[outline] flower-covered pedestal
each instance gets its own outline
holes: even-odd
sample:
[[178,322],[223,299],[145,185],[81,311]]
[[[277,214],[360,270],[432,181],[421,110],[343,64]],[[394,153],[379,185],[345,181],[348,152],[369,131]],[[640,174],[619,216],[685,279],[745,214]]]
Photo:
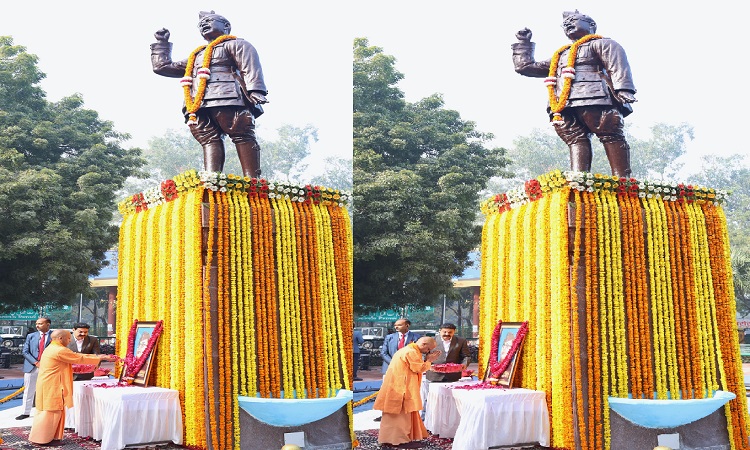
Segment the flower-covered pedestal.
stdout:
[[[727,193],[708,188],[678,184],[668,184],[585,173],[555,171],[526,182],[524,186],[488,199],[481,205],[486,218],[483,230],[481,271],[480,374],[484,371],[490,352],[489,343],[496,321],[528,321],[529,328],[514,385],[546,392],[551,415],[552,447],[569,449],[613,449],[654,448],[659,433],[679,433],[683,445],[690,448],[748,448],[748,427],[746,397],[735,322],[735,307],[726,223],[722,205]],[[608,406],[609,398],[660,399],[708,399],[718,391],[734,393],[735,397],[704,418],[673,429],[646,429],[623,418]]]
[[[244,441],[273,434],[264,422],[240,429],[244,412],[237,401],[239,396],[294,400],[336,397],[341,389],[351,389],[351,337],[340,324],[352,323],[351,225],[346,207],[347,194],[318,186],[293,186],[231,175],[189,171],[120,203],[123,220],[120,232],[118,275],[118,323],[163,320],[164,331],[155,355],[152,384],[179,390],[185,418],[185,444],[197,448],[227,449],[245,447]],[[345,429],[323,434],[312,425],[302,425],[295,430],[304,432],[310,448],[343,446],[351,448],[353,440],[351,403],[337,411],[336,423],[343,423]],[[269,448],[281,448],[283,441],[268,441]],[[124,354],[124,337],[118,340],[118,354]]]

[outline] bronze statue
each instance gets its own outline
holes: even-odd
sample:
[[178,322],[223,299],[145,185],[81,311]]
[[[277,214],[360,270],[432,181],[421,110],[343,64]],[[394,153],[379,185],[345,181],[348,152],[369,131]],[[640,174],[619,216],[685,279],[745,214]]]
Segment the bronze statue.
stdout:
[[592,156],[591,135],[595,134],[604,146],[613,176],[629,177],[631,173],[630,152],[624,133],[624,117],[631,113],[636,91],[625,51],[618,43],[611,39],[596,35],[596,24],[592,18],[577,11],[564,13],[562,26],[566,35],[573,43],[559,49],[550,60],[538,62],[534,60],[534,43],[530,41],[532,33],[527,27],[515,34],[519,42],[512,44],[514,65],[517,73],[532,77],[546,77],[545,83],[548,87],[550,100],[548,111],[557,134],[569,146],[571,170],[590,172]]
[[223,170],[225,159],[223,136],[228,135],[236,147],[244,176],[255,177],[260,176],[260,149],[255,134],[255,119],[263,113],[262,104],[267,103],[267,92],[257,51],[248,41],[230,35],[231,25],[227,19],[211,11],[199,13],[198,29],[208,45],[197,48],[185,61],[173,62],[171,55],[172,43],[168,42],[170,34],[165,27],[155,33],[156,43],[151,44],[151,59],[154,72],[167,77],[183,77],[181,84],[185,92],[185,102],[183,112],[192,134],[204,149],[204,170],[214,172]]

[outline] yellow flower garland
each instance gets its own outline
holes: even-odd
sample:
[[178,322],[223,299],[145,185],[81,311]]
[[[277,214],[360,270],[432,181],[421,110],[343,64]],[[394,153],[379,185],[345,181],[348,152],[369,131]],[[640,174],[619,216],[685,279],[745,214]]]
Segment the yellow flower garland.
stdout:
[[[186,110],[189,115],[189,123],[196,121],[196,113],[202,104],[205,94],[206,87],[210,73],[210,66],[213,50],[217,45],[228,40],[236,39],[236,36],[230,35],[222,35],[211,42],[207,45],[200,46],[193,51],[188,58],[184,77],[181,83],[183,87]],[[195,98],[191,96],[192,78],[192,74],[197,54],[204,49],[202,68],[204,72],[208,69],[208,73],[199,73],[198,85]]]
[[[602,35],[591,34],[583,37],[570,44],[565,45],[558,49],[553,55],[550,62],[549,76],[545,81],[547,85],[550,109],[553,113],[553,121],[561,121],[560,113],[565,107],[569,98],[572,83],[575,73],[574,69],[578,48],[583,44],[592,40],[601,39]],[[557,71],[561,54],[570,48],[566,67],[563,71],[563,86],[561,94],[558,99],[556,95],[556,85]]]
[[[118,319],[164,317],[171,343],[156,348],[156,382],[179,390],[183,405],[184,443],[196,448],[206,448],[206,423],[211,434],[211,446],[222,448],[239,448],[239,425],[232,420],[239,414],[235,399],[241,389],[256,392],[265,372],[269,397],[281,392],[279,380],[283,373],[278,361],[270,357],[261,370],[255,359],[262,357],[256,352],[265,338],[266,358],[277,348],[281,335],[271,324],[282,302],[288,314],[285,318],[289,357],[295,367],[290,392],[298,397],[308,395],[333,395],[342,387],[350,387],[348,364],[352,346],[339,325],[352,320],[351,275],[352,248],[350,223],[345,209],[331,201],[338,195],[331,189],[317,222],[310,203],[294,204],[287,198],[277,197],[278,220],[274,222],[269,200],[256,197],[257,205],[251,211],[246,195],[236,188],[211,194],[215,207],[215,249],[218,322],[229,324],[214,335],[213,347],[218,347],[219,364],[210,367],[202,348],[192,348],[195,354],[187,358],[180,337],[186,333],[202,333],[206,317],[213,315],[203,296],[203,263],[201,253],[201,204],[204,192],[187,173],[175,178],[176,194],[165,204],[145,208],[139,212],[127,208],[121,229]],[[308,365],[304,345],[325,346],[324,342],[328,343],[329,353]],[[264,304],[262,318],[268,333],[248,333],[255,328],[256,299]],[[314,331],[323,316],[329,328],[318,345]],[[217,408],[207,416],[203,406],[205,398],[217,398]],[[247,346],[236,353],[234,333],[242,335]],[[218,371],[218,384],[213,385],[213,375],[205,386],[204,374]],[[253,291],[255,273],[259,273],[262,287],[256,295]],[[327,375],[328,360],[335,359],[333,372]],[[273,229],[284,234],[276,246]],[[274,275],[276,266],[284,269],[277,280]],[[298,214],[311,220],[298,225]],[[305,240],[297,239],[299,231],[305,230]],[[311,325],[302,327],[303,316]],[[302,340],[303,333],[310,333],[309,339]],[[347,408],[351,425],[351,405]],[[313,374],[308,384],[307,371]],[[259,262],[262,270],[255,270]]]

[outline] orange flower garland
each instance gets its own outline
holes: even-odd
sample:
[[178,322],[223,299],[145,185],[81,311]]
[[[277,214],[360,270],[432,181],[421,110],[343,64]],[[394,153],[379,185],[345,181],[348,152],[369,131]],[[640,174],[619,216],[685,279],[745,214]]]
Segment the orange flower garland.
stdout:
[[599,302],[597,248],[598,242],[598,233],[596,209],[594,195],[587,192],[583,194],[585,217],[585,227],[584,252],[587,284],[586,285],[587,343],[588,364],[587,379],[589,386],[589,394],[588,403],[589,407],[588,416],[589,435],[588,440],[590,449],[599,449],[603,443],[603,421],[601,417],[601,395],[597,394],[602,391],[601,356],[601,350],[599,326]]
[[[281,195],[275,200],[278,210],[272,211],[263,191],[249,196],[237,188],[239,177],[227,176],[229,191],[210,193],[215,210],[209,214],[215,223],[214,249],[206,254],[207,264],[214,262],[217,269],[205,281],[218,286],[215,307],[210,297],[204,298],[203,261],[201,250],[201,203],[204,190],[186,175],[174,178],[173,189],[166,203],[156,204],[145,195],[140,212],[125,207],[120,243],[118,319],[140,315],[142,320],[162,316],[171,344],[158,347],[155,363],[157,384],[179,389],[185,427],[184,443],[196,449],[207,447],[207,419],[212,448],[239,448],[238,405],[235,400],[240,391],[253,395],[266,374],[267,396],[278,396],[282,390],[278,380],[283,373],[275,354],[282,337],[275,317],[281,305],[289,313],[283,318],[289,339],[283,339],[292,365],[301,369],[293,371],[290,392],[302,398],[306,394],[328,396],[350,383],[344,372],[351,348],[338,324],[352,320],[351,229],[346,212],[333,190],[325,190],[324,211],[316,222],[309,203],[292,202]],[[202,333],[206,319],[224,324],[212,335],[209,347],[218,350],[218,364],[204,354],[202,346],[192,347],[192,354],[187,359],[180,335]],[[305,359],[305,346],[316,348],[328,344],[327,359],[333,359],[336,374],[327,375],[328,362],[325,357]],[[266,328],[267,333],[248,333],[255,327],[256,307],[262,303],[263,314],[258,314]],[[320,337],[315,326],[323,316],[329,325],[326,340]],[[214,410],[206,412],[202,405],[210,398],[216,399]],[[259,293],[254,295],[254,274],[260,274]],[[298,239],[298,231],[305,229],[305,240]],[[308,224],[298,224],[299,217],[309,218]],[[276,246],[273,232],[283,235]],[[266,358],[267,365],[257,366],[259,358]],[[256,203],[251,209],[247,197],[253,197]],[[283,269],[277,280],[275,272],[277,266]],[[320,284],[324,286],[325,299],[321,299]],[[255,351],[265,345],[267,352]],[[237,346],[238,340],[247,346]]]
[[710,238],[711,265],[716,269],[715,286],[715,291],[717,299],[717,318],[722,324],[723,335],[721,339],[722,349],[721,353],[726,362],[725,367],[729,370],[722,376],[725,389],[735,393],[737,397],[724,406],[730,434],[731,449],[744,449],[748,447],[748,431],[747,406],[747,397],[741,394],[744,389],[744,380],[740,377],[742,365],[742,360],[736,356],[740,355],[738,342],[735,338],[733,329],[735,325],[736,309],[734,299],[734,290],[731,275],[731,264],[728,234],[726,228],[726,221],[716,207],[705,205],[703,209]]
[[649,300],[647,282],[647,276],[646,245],[644,235],[645,231],[641,203],[637,198],[628,196],[624,198],[629,203],[633,219],[631,223],[633,227],[634,274],[633,279],[636,295],[636,307],[639,339],[642,344],[640,348],[640,362],[642,382],[642,391],[645,398],[652,398],[655,391],[653,373],[652,335],[649,322]]
[[538,354],[537,361],[537,377],[536,388],[547,393],[547,403],[550,408],[552,404],[552,344],[553,337],[551,327],[551,314],[547,305],[552,294],[550,288],[552,254],[550,244],[550,200],[541,203],[537,215],[537,224],[539,232],[537,238],[537,266],[538,275],[536,279],[536,309],[535,314],[536,322],[532,327],[536,336],[535,341]]
[[[572,355],[574,367],[574,386],[576,395],[575,404],[584,406],[583,393],[584,392],[581,361],[581,342],[579,308],[580,302],[578,290],[579,284],[580,263],[582,254],[582,232],[583,208],[580,191],[573,191],[572,196],[575,209],[573,245],[573,260],[571,266],[571,280],[570,287],[571,309],[572,347]],[[583,407],[577,407],[576,416],[579,436],[585,436],[587,429],[585,418],[585,412]],[[582,450],[588,450],[587,439],[580,440]]]

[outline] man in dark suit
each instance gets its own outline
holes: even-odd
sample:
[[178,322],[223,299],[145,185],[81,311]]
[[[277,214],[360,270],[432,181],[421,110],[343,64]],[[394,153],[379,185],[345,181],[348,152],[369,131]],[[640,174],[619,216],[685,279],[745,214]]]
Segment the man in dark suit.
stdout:
[[36,322],[36,328],[38,332],[29,333],[26,337],[22,352],[24,359],[24,391],[22,404],[23,408],[22,414],[16,417],[16,420],[23,420],[29,417],[33,406],[39,369],[38,368],[41,357],[44,350],[51,342],[51,320],[46,317],[39,317]]
[[[90,327],[87,323],[82,322],[74,324],[73,330],[73,338],[67,347],[74,352],[86,354],[100,354],[101,352],[98,338],[94,338],[88,335]],[[74,381],[83,380],[90,380],[94,375],[94,371],[87,373],[74,373]]]
[[[439,333],[440,338],[437,339],[437,349],[441,351],[441,355],[434,361],[433,365],[449,363],[461,364],[464,370],[468,367],[471,361],[471,352],[466,339],[455,335],[456,329],[456,325],[452,323],[445,323],[440,326]],[[427,406],[427,398],[429,391],[429,386],[431,382],[451,382],[456,381],[461,378],[461,372],[451,373],[445,373],[428,370],[422,380],[421,390],[421,394],[423,405],[422,411],[423,417]]]
[[393,356],[402,347],[418,340],[420,336],[419,334],[409,331],[410,323],[409,319],[401,318],[394,323],[395,333],[387,335],[381,347],[381,356],[383,361],[382,366],[382,373],[385,374]]

